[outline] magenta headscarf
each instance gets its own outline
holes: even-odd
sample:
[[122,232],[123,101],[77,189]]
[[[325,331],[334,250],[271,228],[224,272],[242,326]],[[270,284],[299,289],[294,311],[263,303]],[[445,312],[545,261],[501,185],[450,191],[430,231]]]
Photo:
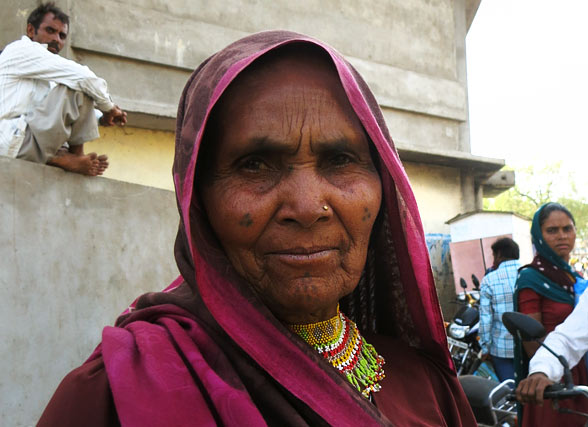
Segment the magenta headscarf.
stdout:
[[[293,424],[369,425],[390,423],[377,409],[353,389],[344,378],[307,345],[289,332],[256,297],[247,283],[235,273],[213,235],[198,197],[197,160],[206,122],[215,104],[236,76],[264,53],[289,43],[309,43],[324,49],[331,58],[351,104],[377,150],[383,194],[379,235],[371,237],[377,250],[372,251],[379,283],[378,313],[378,333],[395,336],[420,349],[450,369],[451,364],[422,226],[415,198],[375,98],[359,74],[333,48],[306,36],[286,31],[269,31],[243,38],[206,60],[192,75],[183,92],[178,111],[173,175],[181,220],[175,250],[181,275],[165,292],[143,295],[129,313],[120,317],[116,326],[104,329],[102,346],[96,354],[102,354],[118,415],[123,425],[186,425],[198,419],[198,424],[260,424],[288,420]],[[395,367],[389,365],[385,373],[393,376]]]

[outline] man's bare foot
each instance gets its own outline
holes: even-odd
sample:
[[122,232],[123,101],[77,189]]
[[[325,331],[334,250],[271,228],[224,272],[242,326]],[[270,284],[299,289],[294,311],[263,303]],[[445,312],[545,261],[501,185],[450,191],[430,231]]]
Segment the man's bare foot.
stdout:
[[97,159],[99,163],[98,167],[98,171],[97,175],[102,175],[109,165],[108,160],[108,156],[106,155],[98,155]]
[[90,153],[86,155],[77,155],[66,152],[58,152],[58,154],[50,159],[47,164],[59,167],[68,171],[85,175],[92,176],[101,175],[108,166],[108,162],[104,158],[102,159],[95,153]]

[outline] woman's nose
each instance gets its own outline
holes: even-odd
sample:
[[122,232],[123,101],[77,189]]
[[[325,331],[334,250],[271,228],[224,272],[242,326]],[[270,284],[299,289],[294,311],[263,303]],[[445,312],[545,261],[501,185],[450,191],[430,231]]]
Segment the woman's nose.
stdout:
[[330,187],[329,183],[312,168],[308,167],[291,171],[281,182],[279,191],[280,205],[276,215],[279,222],[285,224],[297,224],[304,228],[308,228],[318,222],[327,221],[333,216],[333,208],[328,204],[329,199]]

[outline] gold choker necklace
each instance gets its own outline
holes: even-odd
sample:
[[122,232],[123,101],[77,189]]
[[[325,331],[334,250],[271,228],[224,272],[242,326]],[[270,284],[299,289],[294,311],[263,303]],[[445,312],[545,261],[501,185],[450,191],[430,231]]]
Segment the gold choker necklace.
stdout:
[[382,387],[377,383],[385,377],[383,366],[385,362],[382,356],[378,355],[373,346],[367,343],[360,334],[356,324],[337,309],[338,313],[335,317],[318,323],[295,325],[288,325],[289,329],[298,335],[314,348],[337,369],[344,374],[350,383],[358,389],[365,397],[369,399],[370,393],[379,391]]

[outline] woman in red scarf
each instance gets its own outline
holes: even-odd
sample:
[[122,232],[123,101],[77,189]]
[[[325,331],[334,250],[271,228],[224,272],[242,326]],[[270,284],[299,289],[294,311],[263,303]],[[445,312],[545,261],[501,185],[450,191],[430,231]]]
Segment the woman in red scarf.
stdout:
[[64,378],[42,417],[39,425],[126,425],[130,426],[231,425],[476,425],[451,364],[417,205],[375,99],[357,72],[334,49],[303,35],[275,30],[243,38],[207,60],[191,75],[179,105],[173,174],[181,220],[174,253],[182,276],[164,292],[140,296],[132,310],[119,318],[115,327],[105,327],[101,345],[88,361]]

